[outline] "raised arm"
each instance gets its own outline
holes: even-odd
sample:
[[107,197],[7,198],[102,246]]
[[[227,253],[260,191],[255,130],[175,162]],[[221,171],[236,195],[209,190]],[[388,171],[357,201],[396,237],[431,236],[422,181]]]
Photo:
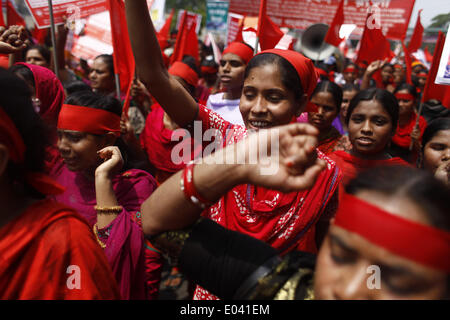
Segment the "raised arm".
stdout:
[[137,68],[139,78],[146,86],[151,94],[170,117],[181,127],[183,127],[192,122],[196,116],[198,111],[198,104],[183,87],[180,83],[169,75],[164,65],[161,52],[154,27],[150,17],[146,1],[144,0],[126,0],[126,11],[128,30]]
[[[293,124],[268,130],[269,134],[265,136],[262,131],[253,134],[243,141],[220,150],[208,157],[203,159],[202,163],[195,166],[193,175],[194,187],[201,196],[213,203],[217,201],[228,191],[235,186],[246,183],[287,192],[308,189],[314,184],[320,172],[325,166],[324,162],[316,158],[315,149],[318,131],[313,127],[307,124]],[[142,214],[143,230],[146,235],[153,235],[170,230],[182,229],[194,223],[200,216],[202,209],[194,204],[186,198],[180,186],[183,172],[179,172],[159,186],[156,190],[142,205]],[[272,137],[276,130],[278,135],[278,143],[274,148]],[[219,163],[228,163],[223,159],[241,159],[233,164],[216,164]],[[266,156],[258,153],[258,146],[266,148]],[[273,170],[268,171],[268,163],[274,165]],[[249,159],[257,160],[255,164],[250,164]],[[235,157],[237,155],[246,157],[244,159]],[[279,153],[272,153],[275,149]]]

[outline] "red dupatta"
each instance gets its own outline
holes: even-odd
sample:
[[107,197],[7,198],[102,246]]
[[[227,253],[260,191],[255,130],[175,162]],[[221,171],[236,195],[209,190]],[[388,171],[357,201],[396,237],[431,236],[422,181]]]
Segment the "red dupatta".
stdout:
[[343,174],[343,178],[342,182],[344,186],[348,184],[352,179],[356,177],[359,172],[363,170],[378,166],[387,165],[403,165],[410,166],[410,164],[398,157],[390,158],[392,159],[376,160],[368,160],[357,157],[350,154],[344,151],[336,151],[329,155],[330,158],[336,162],[337,166],[341,169]]
[[[398,126],[395,134],[392,139],[392,142],[398,146],[404,148],[409,148],[411,141],[411,133],[415,126],[417,115],[414,113],[412,113],[410,119],[406,125],[402,126]],[[427,124],[426,120],[420,115],[419,121],[420,139],[421,139],[426,128]]]
[[[0,299],[59,299],[120,299],[119,293],[116,282],[104,254],[98,245],[87,223],[73,210],[50,200],[43,200],[32,205],[23,213],[0,229],[0,256],[2,262],[0,266]],[[79,289],[69,288],[69,284],[76,285],[76,281],[72,282],[70,276],[75,274],[69,267],[77,266],[80,276]]]

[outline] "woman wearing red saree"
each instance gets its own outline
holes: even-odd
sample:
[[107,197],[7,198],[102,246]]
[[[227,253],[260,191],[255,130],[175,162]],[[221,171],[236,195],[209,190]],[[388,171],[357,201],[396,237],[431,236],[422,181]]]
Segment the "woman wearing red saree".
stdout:
[[346,121],[349,131],[349,138],[352,144],[352,148],[349,152],[341,151],[336,151],[330,155],[331,159],[335,160],[338,166],[343,171],[343,184],[345,185],[361,171],[379,165],[409,165],[400,158],[391,156],[387,150],[390,141],[395,132],[398,118],[398,104],[396,99],[389,91],[374,88],[362,91],[353,98],[348,109]]
[[62,187],[43,174],[45,135],[44,125],[33,110],[30,93],[24,82],[6,71],[0,69],[0,204],[2,208],[0,219],[0,254],[2,262],[0,266],[0,299],[116,299],[120,297],[115,279],[104,254],[98,245],[86,221],[74,210],[66,206],[48,199],[45,195],[53,195],[63,191]]
[[[219,115],[197,103],[176,80],[167,73],[163,63],[154,29],[144,1],[126,1],[126,8],[130,37],[138,69],[139,77],[146,85],[165,111],[181,127],[192,128],[194,120],[198,120],[203,132],[209,129],[216,129],[219,146],[233,144],[247,136],[248,131],[272,128],[290,123],[293,118],[300,115],[317,83],[317,76],[312,62],[297,52],[286,50],[268,50],[252,58],[246,68],[244,84],[240,101],[240,110],[246,126],[233,125],[223,119]],[[268,243],[282,253],[297,249],[316,252],[329,224],[329,220],[334,213],[337,197],[334,197],[340,175],[334,163],[322,153],[313,149],[312,153],[325,162],[327,167],[317,176],[317,182],[310,189],[299,192],[284,193],[254,186],[250,184],[236,185],[205,212],[205,216],[230,229],[245,233]],[[194,296],[198,299],[214,299],[214,296],[199,288]],[[146,211],[144,203],[142,210]],[[144,218],[144,231],[146,227]]]

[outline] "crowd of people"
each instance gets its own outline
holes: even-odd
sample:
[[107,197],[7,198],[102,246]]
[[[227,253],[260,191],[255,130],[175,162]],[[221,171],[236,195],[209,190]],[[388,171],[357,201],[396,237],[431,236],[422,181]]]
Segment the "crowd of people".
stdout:
[[[248,43],[232,42],[223,50],[220,62],[216,63],[211,48],[199,43],[199,60],[187,55],[170,64],[167,56],[173,43],[159,39],[148,12],[146,0],[125,1],[128,31],[137,67],[131,90],[132,103],[126,114],[123,109],[126,92],[117,95],[113,55],[103,54],[73,70],[63,55],[68,30],[60,25],[57,38],[59,62],[56,66],[46,45],[33,42],[23,26],[0,27],[0,54],[9,58],[0,70],[0,204],[4,210],[0,218],[0,299],[112,299],[145,300],[158,299],[163,266],[167,263],[188,280],[191,300],[241,299],[450,299],[450,111],[438,101],[426,101],[419,107],[428,71],[422,63],[413,62],[412,84],[408,84],[405,64],[397,59],[395,65],[383,60],[357,64],[348,60],[340,72],[335,65],[311,60],[294,50],[270,49],[256,53]],[[368,285],[369,270],[378,268],[381,276],[372,287]],[[277,169],[267,175],[267,162]],[[214,139],[205,135],[214,131]]]

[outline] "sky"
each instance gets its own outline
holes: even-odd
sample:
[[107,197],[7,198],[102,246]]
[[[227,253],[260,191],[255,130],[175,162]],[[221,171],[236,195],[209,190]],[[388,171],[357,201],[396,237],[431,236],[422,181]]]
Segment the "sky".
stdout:
[[[416,22],[418,11],[421,9],[423,9],[421,16],[421,21],[423,26],[426,27],[431,24],[431,21],[434,16],[441,14],[445,14],[450,12],[450,0],[416,0],[411,17],[409,27],[414,28]],[[410,0],[403,0],[406,1],[412,1]]]

